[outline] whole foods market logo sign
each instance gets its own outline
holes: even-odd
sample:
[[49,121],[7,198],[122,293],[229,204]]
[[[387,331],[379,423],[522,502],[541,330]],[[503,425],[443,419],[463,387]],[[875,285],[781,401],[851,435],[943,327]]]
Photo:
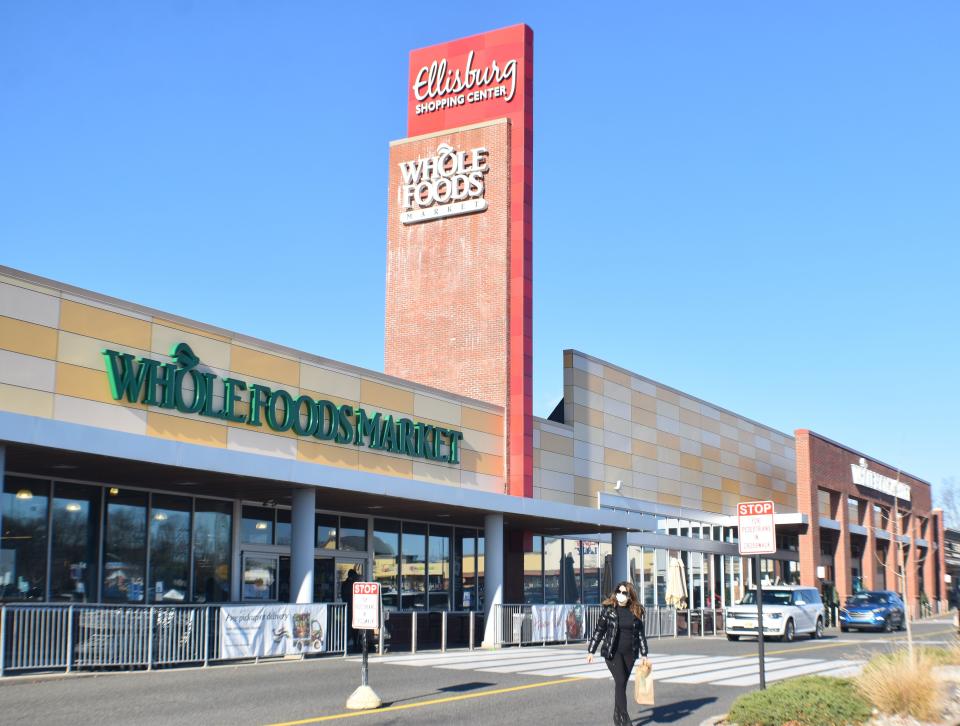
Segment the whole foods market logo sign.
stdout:
[[398,199],[401,210],[400,221],[406,225],[484,211],[488,206],[484,198],[485,176],[489,170],[487,147],[474,148],[467,151],[459,151],[442,142],[437,148],[436,155],[400,163],[401,182],[398,188]]
[[417,103],[414,110],[419,115],[449,108],[501,98],[506,102],[510,102],[516,94],[518,61],[512,58],[501,65],[494,59],[488,66],[474,67],[475,52],[470,51],[463,67],[450,67],[446,58],[442,58],[420,68],[413,81],[412,90]]
[[361,446],[443,463],[458,464],[462,432],[380,413],[301,395],[295,397],[286,390],[217,375],[198,368],[200,361],[187,343],[179,343],[170,350],[171,362],[164,362],[107,349],[102,350],[112,398],[255,427],[266,427],[276,432],[291,431],[301,437],[347,445]]
[[911,490],[908,484],[868,469],[867,461],[861,457],[858,464],[851,464],[852,481],[857,485],[867,487],[907,501],[911,501]]

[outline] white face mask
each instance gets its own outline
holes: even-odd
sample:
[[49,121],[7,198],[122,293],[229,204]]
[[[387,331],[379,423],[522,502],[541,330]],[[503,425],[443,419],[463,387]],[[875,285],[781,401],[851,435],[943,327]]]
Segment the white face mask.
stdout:
[[624,606],[628,601],[628,596],[621,593],[616,593],[616,600],[620,606]]

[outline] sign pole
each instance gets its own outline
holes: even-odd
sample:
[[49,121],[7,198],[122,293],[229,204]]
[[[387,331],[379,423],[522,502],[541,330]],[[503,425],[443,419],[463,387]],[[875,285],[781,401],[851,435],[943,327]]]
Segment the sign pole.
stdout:
[[379,708],[383,702],[369,685],[369,632],[382,626],[380,615],[382,610],[380,583],[373,582],[362,582],[354,581],[352,589],[352,627],[360,632],[362,640],[361,685],[351,694],[346,703],[347,708],[353,710],[366,710]]
[[762,604],[762,579],[760,555],[756,554],[754,558],[756,582],[757,601],[758,611],[758,638],[759,660],[759,684],[761,690],[765,690],[766,686],[765,679],[765,663],[764,640],[763,615]]

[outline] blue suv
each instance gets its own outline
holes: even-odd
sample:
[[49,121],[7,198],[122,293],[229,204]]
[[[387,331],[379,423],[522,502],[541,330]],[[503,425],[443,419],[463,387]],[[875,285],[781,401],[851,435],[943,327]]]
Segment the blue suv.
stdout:
[[904,604],[897,593],[889,591],[862,591],[847,599],[845,607],[840,609],[839,619],[842,632],[847,632],[851,629],[872,629],[890,632],[895,629],[900,630],[904,629],[905,613]]

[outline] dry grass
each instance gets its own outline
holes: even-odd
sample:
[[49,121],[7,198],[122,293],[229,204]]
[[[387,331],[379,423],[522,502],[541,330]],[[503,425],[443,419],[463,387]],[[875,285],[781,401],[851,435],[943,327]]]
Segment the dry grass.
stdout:
[[[943,659],[924,649],[916,649],[912,661],[906,650],[899,650],[893,653],[873,658],[864,668],[862,673],[856,680],[857,690],[883,713],[908,715],[923,721],[939,721],[944,705],[944,692],[941,682],[933,675],[933,667],[943,664]],[[960,649],[954,649],[954,655],[960,654]]]

